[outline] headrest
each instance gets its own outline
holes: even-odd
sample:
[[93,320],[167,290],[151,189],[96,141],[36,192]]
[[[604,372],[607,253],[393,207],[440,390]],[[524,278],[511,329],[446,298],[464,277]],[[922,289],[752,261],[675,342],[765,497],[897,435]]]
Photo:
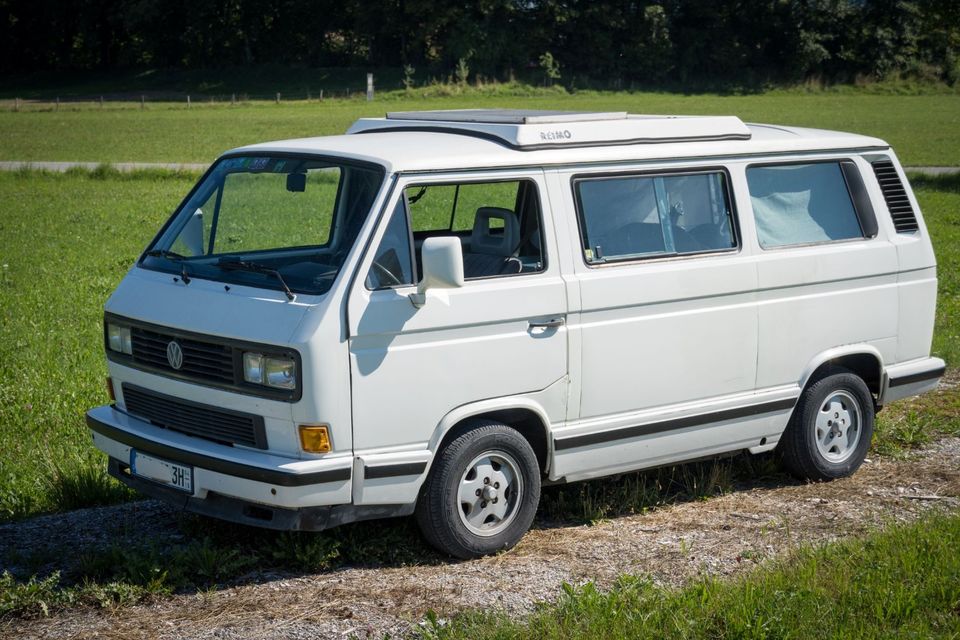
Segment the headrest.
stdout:
[[[496,207],[482,207],[477,210],[470,242],[470,252],[474,253],[507,257],[511,256],[519,243],[519,222],[512,210]],[[493,220],[502,221],[502,227],[490,228]]]

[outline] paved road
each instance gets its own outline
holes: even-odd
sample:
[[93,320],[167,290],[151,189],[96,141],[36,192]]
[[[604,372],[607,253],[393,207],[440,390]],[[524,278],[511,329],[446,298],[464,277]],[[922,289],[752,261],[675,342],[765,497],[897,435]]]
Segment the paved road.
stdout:
[[[73,168],[82,168],[93,170],[104,164],[108,164],[117,171],[128,172],[146,169],[160,169],[194,171],[204,171],[209,165],[202,163],[157,163],[135,162],[104,163],[88,162],[16,161],[0,161],[0,171],[15,171],[24,168],[37,169],[54,172],[64,172]],[[930,176],[960,174],[960,167],[946,167],[928,166],[926,167],[906,167],[906,171]]]

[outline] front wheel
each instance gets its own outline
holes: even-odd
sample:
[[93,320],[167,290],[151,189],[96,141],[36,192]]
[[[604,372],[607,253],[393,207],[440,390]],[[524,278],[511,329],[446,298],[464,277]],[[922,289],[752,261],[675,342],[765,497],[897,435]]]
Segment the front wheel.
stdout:
[[802,394],[780,444],[784,464],[797,478],[813,480],[828,480],[849,476],[860,467],[867,454],[874,428],[874,404],[869,389],[860,377],[846,370],[836,370],[832,375],[828,375],[811,384]]
[[453,440],[441,450],[419,497],[416,514],[418,523],[426,539],[435,547],[453,556],[464,559],[482,556],[513,547],[528,530],[536,513],[540,494],[540,470],[535,453],[525,438],[508,426],[493,422],[476,422],[464,433]]

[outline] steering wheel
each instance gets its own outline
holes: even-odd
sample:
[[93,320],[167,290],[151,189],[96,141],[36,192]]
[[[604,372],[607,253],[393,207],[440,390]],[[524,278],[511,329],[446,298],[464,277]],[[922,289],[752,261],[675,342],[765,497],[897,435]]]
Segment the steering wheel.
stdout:
[[404,284],[393,272],[383,265],[376,261],[373,261],[371,265],[373,269],[377,271],[379,277],[382,283],[385,278],[388,284],[395,286]]

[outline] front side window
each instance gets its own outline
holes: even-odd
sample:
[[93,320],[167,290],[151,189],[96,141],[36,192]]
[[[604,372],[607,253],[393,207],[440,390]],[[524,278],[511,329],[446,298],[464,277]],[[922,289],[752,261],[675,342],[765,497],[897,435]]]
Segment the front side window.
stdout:
[[643,175],[584,178],[575,181],[582,244],[585,260],[592,264],[623,260],[729,250],[737,246],[725,173],[720,172],[655,176]]
[[[406,187],[388,224],[366,281],[368,288],[373,289],[416,283],[421,272],[421,249],[424,241],[435,236],[455,237],[460,241],[463,253],[465,279],[473,279],[506,276],[544,271],[546,264],[541,238],[542,226],[540,200],[535,184],[528,180],[499,180],[495,181],[416,185]],[[409,255],[409,243],[405,244],[408,220],[412,231],[413,257]]]
[[763,249],[861,238],[865,236],[845,178],[841,162],[820,162],[816,163],[749,167],[746,172],[760,245]]
[[222,159],[205,177],[143,257],[142,267],[193,277],[308,294],[322,294],[330,288],[358,234],[383,181],[383,171],[373,168],[317,158],[249,156]]

